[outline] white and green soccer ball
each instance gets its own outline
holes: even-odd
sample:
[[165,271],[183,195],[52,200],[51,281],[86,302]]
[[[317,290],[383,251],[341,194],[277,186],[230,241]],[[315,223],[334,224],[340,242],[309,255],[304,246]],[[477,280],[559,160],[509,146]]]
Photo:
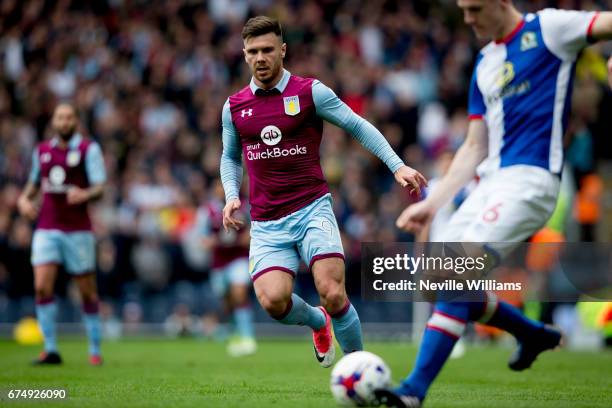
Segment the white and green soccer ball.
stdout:
[[334,367],[331,374],[331,391],[337,403],[344,406],[367,406],[374,405],[376,401],[374,390],[382,388],[388,388],[391,384],[391,371],[385,362],[378,356],[370,352],[364,351],[358,351],[345,355]]

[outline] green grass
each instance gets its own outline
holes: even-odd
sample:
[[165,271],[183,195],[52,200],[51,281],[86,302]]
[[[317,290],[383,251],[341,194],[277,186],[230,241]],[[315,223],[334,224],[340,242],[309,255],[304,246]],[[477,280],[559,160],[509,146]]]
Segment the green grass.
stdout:
[[[192,340],[130,340],[104,344],[105,366],[91,368],[86,361],[86,346],[84,342],[62,341],[60,345],[65,364],[61,367],[31,367],[26,363],[38,354],[38,348],[21,346],[0,340],[0,389],[4,395],[10,388],[65,388],[69,396],[67,401],[42,403],[38,401],[22,402],[0,400],[0,406],[16,406],[124,407],[326,407],[334,405],[328,386],[330,371],[320,368],[313,358],[310,343],[289,341],[261,341],[257,355],[241,359],[233,359],[226,356],[223,344]],[[429,407],[612,407],[612,352],[580,353],[565,351],[543,354],[533,368],[523,373],[513,373],[505,367],[510,350],[497,348],[470,348],[463,358],[449,362],[432,388],[425,404]],[[394,343],[368,343],[367,348],[385,359],[391,367],[396,382],[406,374],[414,361],[416,350],[413,345]]]

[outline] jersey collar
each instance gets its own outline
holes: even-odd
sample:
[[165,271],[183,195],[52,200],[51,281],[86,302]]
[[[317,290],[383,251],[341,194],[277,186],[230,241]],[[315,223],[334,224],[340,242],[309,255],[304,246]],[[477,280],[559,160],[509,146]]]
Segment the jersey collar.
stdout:
[[[291,75],[290,72],[285,69],[283,69],[283,74],[281,78],[277,84],[272,88],[274,88],[278,89],[281,94],[283,93],[289,81]],[[249,86],[253,94],[259,89],[262,89],[255,84],[254,79],[252,77]]]
[[518,33],[524,27],[525,23],[525,19],[523,18],[515,27],[511,32],[501,39],[494,40],[496,44],[508,44]]

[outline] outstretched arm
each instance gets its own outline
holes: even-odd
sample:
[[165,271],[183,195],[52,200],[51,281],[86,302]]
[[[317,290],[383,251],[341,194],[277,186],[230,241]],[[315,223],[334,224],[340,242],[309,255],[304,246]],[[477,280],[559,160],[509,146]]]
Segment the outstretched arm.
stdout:
[[385,163],[394,174],[397,181],[403,186],[409,185],[420,194],[420,187],[426,185],[426,180],[419,172],[406,166],[377,128],[354,112],[328,87],[318,81],[314,81],[312,87],[312,93],[317,113],[323,119],[347,131],[367,149]]
[[464,186],[475,177],[477,168],[487,155],[488,143],[486,123],[482,119],[470,120],[466,139],[457,152],[448,171],[426,199],[408,207],[401,214],[396,223],[399,228],[418,234],[430,221],[437,210],[451,200],[458,192]]
[[223,106],[222,117],[222,136],[223,150],[220,162],[220,174],[226,198],[226,205],[223,211],[223,223],[226,230],[230,227],[237,230],[244,224],[238,219],[233,217],[233,213],[240,208],[241,204],[239,197],[240,188],[243,172],[241,158],[241,152],[238,133],[232,121],[230,108],[228,99]]

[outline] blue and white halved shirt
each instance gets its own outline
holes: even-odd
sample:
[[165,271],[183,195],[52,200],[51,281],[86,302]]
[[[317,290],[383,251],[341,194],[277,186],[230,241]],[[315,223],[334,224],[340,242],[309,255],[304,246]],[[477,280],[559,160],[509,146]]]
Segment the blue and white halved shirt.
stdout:
[[478,167],[478,174],[484,175],[500,168],[519,164],[542,167],[556,174],[560,174],[563,163],[563,138],[568,122],[576,60],[581,50],[589,44],[590,32],[598,13],[592,12],[546,9],[534,14],[527,14],[518,26],[504,39],[492,42],[485,46],[478,55],[471,82],[469,104],[469,114],[471,119],[485,118],[488,128],[489,145],[488,158]]

